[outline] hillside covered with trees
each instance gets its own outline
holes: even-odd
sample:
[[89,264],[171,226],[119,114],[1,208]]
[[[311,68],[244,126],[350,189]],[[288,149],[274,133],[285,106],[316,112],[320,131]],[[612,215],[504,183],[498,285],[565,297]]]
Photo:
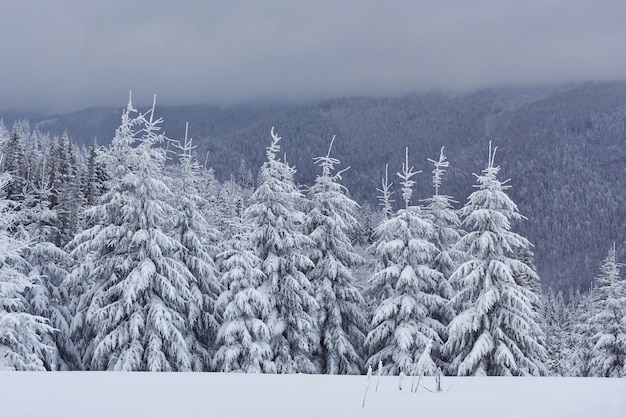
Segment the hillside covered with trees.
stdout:
[[[535,245],[536,263],[544,288],[550,287],[567,292],[571,289],[587,289],[607,246],[615,240],[619,259],[625,258],[626,208],[623,191],[626,183],[626,83],[588,83],[530,88],[493,89],[463,94],[432,93],[396,98],[344,98],[306,105],[247,105],[228,107],[209,106],[159,107],[166,133],[173,137],[181,137],[188,121],[190,135],[194,137],[199,161],[213,168],[219,182],[239,178],[241,169],[255,178],[262,163],[268,130],[274,125],[283,138],[283,150],[289,162],[297,167],[296,182],[312,186],[317,172],[313,157],[324,153],[330,138],[337,136],[332,153],[351,168],[343,179],[351,197],[361,204],[367,203],[373,211],[377,211],[376,190],[388,163],[390,173],[399,172],[405,146],[410,147],[416,169],[424,171],[415,178],[415,195],[419,200],[429,196],[428,162],[445,144],[447,157],[452,163],[444,181],[447,193],[460,201],[472,191],[472,173],[480,170],[488,142],[492,141],[501,149],[502,176],[512,180],[511,195],[528,221],[519,224],[519,230]],[[101,146],[109,143],[118,124],[121,109],[99,108],[31,121],[32,127],[60,136],[66,131],[72,142],[87,147],[95,137]]]
[[[513,192],[519,183],[503,175],[503,166],[517,160],[493,141],[483,142],[474,162],[479,168],[461,176],[445,146],[426,156],[422,174],[414,153],[425,152],[413,143],[403,148],[398,170],[387,170],[373,186],[378,200],[359,206],[346,181],[352,172],[339,154],[337,136],[326,140],[324,149],[310,157],[316,171],[307,188],[298,184],[308,174],[299,172],[275,127],[265,134],[262,164],[256,178],[241,162],[229,181],[221,181],[212,167],[203,163],[187,129],[176,139],[166,136],[155,105],[141,113],[128,101],[110,144],[78,147],[67,134],[55,137],[19,120],[10,130],[0,125],[2,153],[0,259],[0,368],[20,370],[78,370],[233,371],[276,373],[360,374],[372,367],[385,374],[437,375],[562,375],[623,377],[626,373],[626,332],[622,319],[626,313],[626,282],[620,277],[619,244],[602,235],[604,263],[596,263],[592,290],[565,294],[558,287],[542,292],[535,256],[542,248],[533,246],[522,226],[536,218],[525,218]],[[467,194],[453,195],[454,176],[471,179]],[[594,116],[585,132],[600,128],[602,118]],[[371,144],[372,154],[387,147]],[[419,177],[427,187],[419,194]],[[570,125],[571,135],[581,135]]]

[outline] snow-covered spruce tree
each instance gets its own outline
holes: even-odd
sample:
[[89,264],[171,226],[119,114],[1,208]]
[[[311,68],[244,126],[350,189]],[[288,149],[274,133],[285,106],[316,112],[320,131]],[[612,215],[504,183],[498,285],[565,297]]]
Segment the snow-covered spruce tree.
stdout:
[[317,371],[312,359],[314,350],[319,344],[319,333],[315,319],[316,301],[306,273],[315,266],[307,255],[313,243],[303,232],[304,214],[298,207],[298,200],[304,198],[294,182],[295,169],[275,157],[280,150],[279,138],[271,128],[272,143],[267,149],[267,160],[262,166],[258,179],[258,186],[250,199],[250,205],[245,209],[244,217],[251,225],[251,247],[261,262],[261,269],[268,283],[271,294],[272,310],[270,314],[271,347],[274,355],[275,368],[278,373],[313,373]]
[[208,350],[205,356],[205,369],[210,368],[210,360],[212,356],[217,332],[219,325],[215,315],[215,306],[217,299],[222,291],[219,274],[215,265],[216,248],[219,240],[219,232],[205,217],[200,208],[208,206],[208,202],[200,195],[199,188],[201,184],[202,169],[193,154],[192,140],[188,137],[186,128],[185,136],[183,144],[177,144],[179,164],[178,178],[174,182],[175,192],[172,196],[173,200],[171,204],[174,209],[174,233],[177,240],[182,245],[176,253],[176,258],[182,262],[192,274],[194,278],[190,283],[191,294],[195,301],[190,306],[189,316],[190,326],[194,331],[196,339],[202,343]]
[[495,150],[491,150],[490,144],[488,165],[481,175],[477,175],[477,190],[470,195],[466,204],[461,210],[464,225],[471,231],[459,241],[461,247],[467,251],[469,259],[457,268],[450,278],[457,294],[449,301],[458,314],[449,325],[445,351],[451,361],[451,372],[458,375],[545,375],[547,371],[545,365],[546,352],[541,340],[536,337],[542,334],[534,308],[536,296],[531,290],[516,283],[515,277],[537,275],[527,264],[511,257],[515,251],[532,245],[528,240],[511,231],[510,220],[523,218],[518,212],[517,207],[505,192],[510,186],[498,180],[499,166],[494,166]]
[[[32,181],[27,185],[19,217],[21,226],[20,237],[31,244],[23,250],[23,255],[31,267],[29,273],[33,285],[26,294],[30,313],[46,318],[54,329],[54,333],[44,336],[44,342],[55,349],[47,351],[46,368],[58,370],[76,370],[81,368],[81,357],[70,337],[70,325],[72,318],[67,291],[64,283],[71,265],[69,254],[54,244],[54,238],[57,234],[57,211],[50,209],[50,197],[52,193],[52,186],[47,183],[47,176],[43,175],[36,185]],[[44,161],[41,172],[45,172],[46,166]]]
[[593,358],[594,337],[598,331],[597,325],[590,320],[596,315],[595,304],[593,300],[594,291],[592,288],[589,292],[575,295],[577,296],[569,303],[572,308],[574,321],[573,326],[572,351],[568,361],[572,368],[567,375],[578,377],[592,377],[591,362]]
[[23,142],[26,136],[30,136],[30,128],[27,122],[21,121],[17,121],[9,138],[4,142],[2,150],[2,170],[11,176],[11,180],[4,187],[7,198],[14,201],[21,201],[21,195],[24,185],[25,179],[27,176],[25,172],[28,168],[28,165],[24,163],[26,159]]
[[[242,222],[246,199],[244,196],[244,191],[239,184],[231,179],[223,183],[219,189],[217,200],[215,207],[218,221],[219,223],[218,227],[224,238],[223,242],[229,242],[229,240],[240,233],[239,227]],[[222,248],[223,251],[228,248]]]
[[250,225],[241,219],[232,225],[233,230],[237,229],[239,233],[234,235],[228,242],[226,250],[217,256],[222,274],[222,282],[225,289],[218,299],[216,312],[221,324],[217,336],[217,351],[214,357],[213,370],[224,372],[271,373],[275,372],[274,358],[270,343],[271,335],[268,322],[273,308],[270,293],[270,285],[265,280],[265,276],[261,270],[261,261],[250,248]]
[[107,178],[105,168],[101,156],[105,151],[99,146],[94,138],[88,149],[86,160],[86,171],[82,177],[82,192],[85,198],[85,202],[86,206],[92,206],[96,204],[98,199],[104,192],[105,185]]
[[438,250],[432,242],[435,230],[431,221],[425,220],[419,207],[409,205],[414,181],[410,178],[417,173],[408,164],[408,151],[402,173],[398,173],[401,181],[405,207],[390,218],[383,221],[376,229],[376,241],[372,247],[376,261],[375,271],[368,284],[368,294],[378,296],[378,304],[375,308],[371,324],[372,329],[367,336],[365,343],[370,355],[367,363],[374,366],[382,361],[385,374],[413,373],[417,362],[430,340],[443,344],[441,337],[446,327],[432,315],[435,311],[439,313],[446,301],[436,293],[437,285],[442,279],[442,274],[432,268]]
[[597,331],[593,338],[594,345],[592,351],[592,357],[590,363],[591,375],[599,377],[626,377],[626,284],[620,277],[619,265],[616,260],[616,249],[614,243],[600,268],[601,273],[597,280],[598,284],[594,301],[596,305],[595,314],[590,319],[592,323],[596,325]]
[[[433,196],[423,201],[426,205],[423,211],[423,216],[432,222],[434,227],[433,242],[437,250],[434,260],[433,268],[441,273],[440,279],[436,287],[436,293],[448,302],[454,293],[449,280],[452,274],[465,258],[465,253],[458,249],[457,245],[462,235],[461,224],[457,211],[453,206],[454,201],[451,196],[444,195],[439,193],[444,173],[449,165],[442,146],[438,160],[427,159],[434,165],[432,181],[434,192]],[[433,312],[434,317],[447,326],[454,316],[454,312],[447,302],[438,312]],[[442,348],[435,345],[435,352],[439,353]],[[448,367],[443,364],[439,364],[444,370]],[[443,340],[448,339],[444,331]],[[438,358],[443,357],[439,354]]]
[[546,362],[550,375],[557,376],[568,376],[572,369],[569,362],[573,346],[572,337],[572,327],[569,309],[565,304],[562,292],[555,293],[551,288],[543,296],[543,300],[541,304],[543,321],[543,327],[545,335],[545,344],[548,355]]
[[[50,354],[54,348],[45,344],[45,340],[50,340],[53,329],[47,323],[46,318],[29,313],[25,298],[25,294],[32,285],[27,275],[30,267],[21,254],[26,245],[12,234],[16,220],[16,215],[9,201],[3,197],[0,201],[0,370],[46,370],[46,365],[50,366]],[[0,193],[4,194],[7,186],[11,180],[11,176],[7,173],[2,173],[0,177]]]
[[107,156],[110,175],[108,191],[98,199],[98,204],[87,210],[86,216],[92,227],[78,234],[69,245],[78,264],[70,276],[75,289],[87,288],[81,298],[73,329],[80,332],[83,340],[85,366],[93,370],[134,370],[167,371],[201,370],[205,350],[195,336],[191,327],[193,315],[201,310],[191,290],[196,279],[184,263],[179,260],[179,253],[185,249],[170,233],[174,210],[170,203],[172,194],[162,179],[162,171],[165,160],[165,150],[154,146],[163,141],[164,135],[159,132],[161,119],[153,120],[154,108],[143,114],[137,114],[130,100]]
[[385,168],[385,177],[381,179],[381,187],[379,190],[377,187],[377,192],[380,193],[377,197],[378,197],[381,208],[381,213],[384,219],[388,219],[392,216],[393,212],[392,204],[395,200],[391,196],[395,193],[390,189],[394,184],[389,182],[388,173],[388,163]]
[[317,318],[320,335],[320,345],[315,356],[322,374],[362,374],[364,361],[362,350],[368,326],[367,319],[363,311],[364,301],[359,291],[355,286],[351,269],[365,262],[354,250],[347,233],[358,228],[358,220],[354,217],[359,204],[346,196],[344,186],[340,185],[341,174],[348,169],[333,173],[335,166],[341,161],[330,157],[334,136],[327,155],[315,158],[315,163],[321,167],[322,173],[317,176],[315,183],[309,190],[309,208],[305,223],[305,231],[314,243],[309,255],[315,266],[308,274],[318,303]]
[[53,243],[60,248],[64,247],[80,229],[80,222],[79,213],[83,210],[85,202],[80,186],[81,184],[76,156],[79,152],[71,142],[67,134],[63,134],[54,147],[51,160],[51,175],[53,192],[50,197],[50,204],[57,214],[56,223],[56,232],[53,237]]

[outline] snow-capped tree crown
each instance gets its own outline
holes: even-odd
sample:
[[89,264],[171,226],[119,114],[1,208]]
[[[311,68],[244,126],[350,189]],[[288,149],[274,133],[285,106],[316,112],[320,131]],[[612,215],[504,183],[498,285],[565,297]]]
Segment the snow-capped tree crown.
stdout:
[[391,198],[395,192],[390,189],[394,184],[389,182],[388,173],[388,164],[386,164],[385,169],[385,175],[381,181],[381,188],[377,188],[377,190],[380,194],[377,196],[379,200],[379,204],[382,208],[381,211],[384,218],[388,218],[392,215],[393,211],[392,204],[395,200]]
[[411,179],[415,175],[421,173],[421,171],[414,171],[414,166],[409,166],[408,151],[408,147],[405,148],[405,161],[402,165],[402,171],[395,174],[401,179],[400,183],[402,186],[402,196],[405,203],[405,208],[408,208],[411,198],[415,181]]
[[445,172],[449,166],[449,162],[444,154],[444,147],[442,147],[440,151],[440,155],[438,160],[434,160],[429,158],[427,160],[434,164],[432,183],[435,190],[435,195],[439,195],[439,189],[442,183],[442,178]]

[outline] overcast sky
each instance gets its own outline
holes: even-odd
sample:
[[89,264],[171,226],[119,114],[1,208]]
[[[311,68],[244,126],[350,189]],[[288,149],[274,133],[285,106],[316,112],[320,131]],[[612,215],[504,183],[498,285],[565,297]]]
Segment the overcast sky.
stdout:
[[147,103],[154,93],[162,105],[205,102],[226,104],[259,99],[305,100],[351,95],[396,95],[431,89],[471,89],[495,85],[549,83],[574,81],[626,79],[626,0],[484,0],[404,0],[260,0],[256,1],[216,0],[0,0],[0,108],[37,108],[55,112],[99,105],[124,106],[130,89],[136,99]]

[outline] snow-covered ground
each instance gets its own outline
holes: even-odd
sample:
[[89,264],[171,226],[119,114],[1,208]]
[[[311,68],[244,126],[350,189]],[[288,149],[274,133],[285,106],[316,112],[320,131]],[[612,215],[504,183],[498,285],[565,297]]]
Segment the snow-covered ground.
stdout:
[[[591,418],[626,417],[626,379],[566,378],[460,378],[444,377],[442,386],[445,392],[432,393],[422,387],[415,393],[410,392],[411,378],[404,380],[404,390],[398,390],[398,377],[382,377],[376,393],[376,377],[372,376],[365,407],[361,407],[368,378],[363,376],[257,375],[202,373],[162,373],[66,372],[45,373],[1,372],[0,377],[0,416],[8,418],[35,417],[39,418],[96,417],[118,418],[127,417],[171,418],[204,417],[377,417],[422,417],[426,418],[471,417],[487,418],[492,417],[580,417]],[[428,378],[423,381],[425,387],[434,388],[434,379]]]

